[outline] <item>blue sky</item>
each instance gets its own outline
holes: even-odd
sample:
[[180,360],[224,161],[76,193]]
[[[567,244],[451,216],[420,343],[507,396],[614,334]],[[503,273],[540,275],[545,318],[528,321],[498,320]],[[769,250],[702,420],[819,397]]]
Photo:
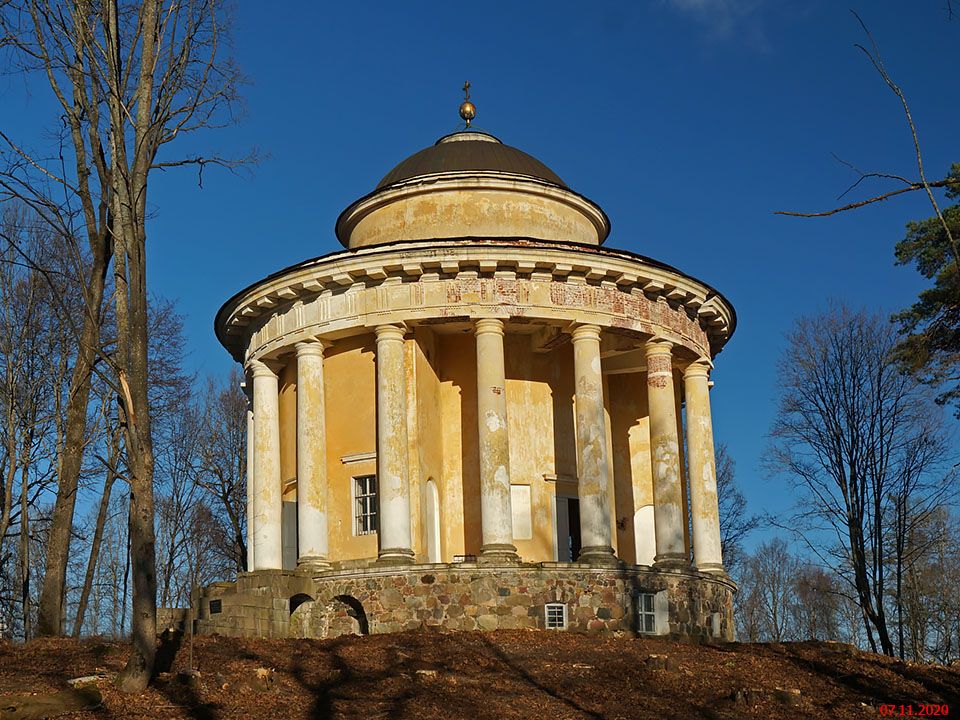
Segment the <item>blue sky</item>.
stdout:
[[[923,284],[913,269],[894,267],[892,250],[906,221],[931,212],[920,194],[829,219],[803,220],[773,216],[774,209],[827,209],[856,177],[831,156],[832,152],[864,169],[915,175],[912,143],[898,102],[853,44],[866,40],[846,4],[823,0],[654,0],[650,2],[536,2],[432,3],[412,1],[402,3],[236,2],[234,54],[248,78],[244,114],[237,126],[186,139],[180,151],[213,150],[240,155],[255,146],[267,158],[249,173],[236,176],[207,169],[202,190],[191,171],[159,173],[151,184],[153,211],[149,243],[150,281],[155,292],[178,299],[186,316],[191,363],[200,373],[226,375],[232,362],[215,340],[211,323],[219,305],[237,290],[279,268],[338,249],[332,228],[340,210],[370,189],[396,162],[457,128],[462,83],[469,78],[478,110],[476,125],[541,159],[575,189],[601,204],[614,228],[607,244],[660,259],[721,289],[737,308],[740,328],[717,362],[713,399],[717,439],[727,442],[752,509],[779,512],[792,503],[784,484],[764,478],[759,462],[775,407],[777,359],[795,317],[817,311],[829,297],[889,313],[910,303]],[[941,176],[960,155],[956,146],[958,98],[950,65],[960,34],[960,18],[948,21],[945,0],[859,2],[855,4],[882,49],[888,69],[909,96],[931,174]],[[9,76],[0,82],[0,107],[16,133],[41,147],[50,118],[42,84],[27,89]]]

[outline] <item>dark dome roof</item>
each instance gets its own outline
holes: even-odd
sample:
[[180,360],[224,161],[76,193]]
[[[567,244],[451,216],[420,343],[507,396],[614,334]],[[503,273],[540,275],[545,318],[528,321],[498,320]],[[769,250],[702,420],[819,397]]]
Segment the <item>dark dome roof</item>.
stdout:
[[537,159],[518,149],[502,144],[500,140],[485,133],[469,130],[442,137],[436,144],[408,157],[391,170],[377,185],[378,189],[416,177],[438,173],[477,170],[495,171],[530,176],[557,186],[566,188],[565,183],[551,170]]

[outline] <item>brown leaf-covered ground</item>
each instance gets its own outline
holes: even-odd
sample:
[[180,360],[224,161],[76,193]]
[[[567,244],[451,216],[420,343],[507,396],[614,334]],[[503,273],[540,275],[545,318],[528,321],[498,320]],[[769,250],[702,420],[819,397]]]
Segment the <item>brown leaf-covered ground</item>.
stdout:
[[[166,644],[168,669],[148,691],[138,696],[121,695],[108,680],[124,665],[126,648],[122,643],[98,641],[38,640],[25,645],[0,643],[0,695],[63,689],[68,679],[101,672],[104,703],[98,710],[62,715],[66,718],[190,718],[206,720],[233,718],[281,720],[301,718],[550,718],[860,718],[881,716],[879,704],[912,705],[915,715],[922,704],[948,704],[951,718],[960,715],[960,669],[916,665],[869,654],[853,653],[843,646],[819,643],[701,646],[667,641],[546,632],[443,633],[427,631],[327,640],[264,640],[200,637],[193,644],[193,666],[200,672],[191,683],[177,673],[189,668],[189,639]],[[776,688],[801,690],[794,703]],[[257,668],[273,670],[258,677]]]

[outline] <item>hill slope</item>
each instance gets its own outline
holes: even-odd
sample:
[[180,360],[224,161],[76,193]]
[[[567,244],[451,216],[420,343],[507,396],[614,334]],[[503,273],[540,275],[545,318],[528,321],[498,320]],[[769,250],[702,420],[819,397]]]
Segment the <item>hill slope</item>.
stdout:
[[[196,638],[192,663],[200,675],[185,679],[176,672],[188,668],[188,641],[168,644],[165,653],[169,670],[142,696],[129,697],[117,693],[106,678],[99,683],[105,704],[99,710],[67,714],[63,718],[242,718],[280,720],[300,718],[551,718],[865,718],[881,716],[881,703],[910,706],[917,715],[921,704],[949,704],[950,716],[960,715],[960,670],[904,663],[829,643],[699,646],[659,640],[618,638],[567,633],[511,631],[449,634],[427,631],[329,640],[251,640],[210,637]],[[24,646],[0,644],[0,694],[50,691],[65,688],[67,679],[100,671],[109,678],[125,662],[124,644],[98,641],[38,640]]]

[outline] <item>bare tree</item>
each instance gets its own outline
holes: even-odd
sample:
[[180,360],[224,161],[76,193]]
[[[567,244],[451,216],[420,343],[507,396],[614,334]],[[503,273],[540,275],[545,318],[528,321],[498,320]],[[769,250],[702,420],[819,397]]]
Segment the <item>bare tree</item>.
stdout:
[[114,484],[117,480],[120,463],[120,442],[119,423],[111,422],[107,434],[107,453],[105,457],[100,457],[103,466],[104,480],[90,545],[88,560],[77,609],[73,632],[74,637],[79,637],[81,634],[100,556],[100,551],[106,528]]
[[247,561],[246,532],[246,409],[247,401],[241,387],[242,375],[234,368],[224,386],[209,380],[201,401],[199,424],[197,439],[198,451],[196,474],[196,483],[212,496],[213,504],[221,511],[226,525],[221,531],[230,541],[221,545],[236,571],[245,571]]
[[901,605],[904,617],[904,647],[902,654],[917,662],[933,661],[948,665],[960,656],[960,544],[957,521],[945,508],[938,508],[913,525],[907,543],[907,548],[920,547],[924,549],[904,571]]
[[837,578],[829,571],[811,562],[800,562],[793,579],[794,599],[792,611],[793,632],[797,638],[807,640],[836,640],[841,636],[840,623],[840,605],[844,598],[838,586]]
[[[6,536],[14,524],[18,525],[18,577],[21,631],[25,639],[33,634],[32,550],[34,546],[31,523],[37,500],[51,479],[56,453],[57,403],[65,358],[56,308],[49,289],[36,269],[20,261],[14,246],[8,243],[0,252],[0,410],[4,421],[0,427],[0,491],[0,537]],[[0,235],[13,238],[20,248],[28,248],[35,257],[46,258],[54,252],[48,231],[28,222],[31,214],[21,204],[7,204],[0,226]],[[15,505],[14,483],[20,483]]]
[[870,647],[893,655],[894,649],[887,621],[889,532],[886,525],[895,517],[897,492],[909,484],[914,501],[901,511],[908,514],[924,497],[929,504],[938,502],[951,478],[938,470],[947,457],[937,407],[919,382],[901,371],[892,354],[896,342],[888,322],[876,316],[838,306],[817,317],[799,319],[779,366],[781,395],[766,462],[773,473],[785,477],[801,490],[802,498],[789,523],[814,553],[848,583],[857,597]]
[[719,443],[716,448],[717,488],[720,518],[721,542],[725,567],[730,575],[736,575],[743,559],[743,551],[742,544],[746,537],[760,526],[761,522],[760,516],[748,512],[746,499],[736,482],[735,473],[735,462],[729,452],[725,443]]
[[745,559],[740,591],[743,596],[740,609],[741,626],[745,631],[745,639],[751,641],[768,640],[777,642],[796,639],[792,623],[794,618],[795,592],[794,578],[800,567],[799,561],[790,551],[786,543],[780,538],[773,538],[763,544],[751,555]]
[[[0,11],[3,40],[15,50],[25,69],[35,68],[46,78],[63,112],[69,131],[68,144],[76,163],[73,171],[40,161],[4,134],[0,136],[19,163],[20,174],[8,173],[7,190],[23,196],[62,225],[76,202],[81,208],[87,237],[98,252],[112,254],[117,334],[115,352],[107,358],[119,402],[131,494],[129,528],[133,580],[132,654],[117,683],[125,691],[140,691],[152,676],[155,651],[156,588],[153,513],[154,461],[148,379],[148,313],[146,261],[148,178],[152,170],[178,166],[234,163],[217,157],[162,158],[159,151],[182,134],[230,121],[239,77],[233,65],[222,57],[224,8],[219,0],[183,3],[172,0],[10,0]],[[62,192],[66,200],[57,202],[38,190],[37,174]],[[70,533],[68,525],[57,530]]]

